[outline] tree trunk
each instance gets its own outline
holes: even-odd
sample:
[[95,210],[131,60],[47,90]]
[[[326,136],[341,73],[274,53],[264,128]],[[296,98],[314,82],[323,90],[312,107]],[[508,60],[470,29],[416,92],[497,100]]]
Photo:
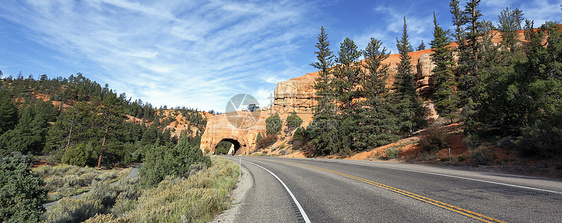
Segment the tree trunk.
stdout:
[[102,143],[98,160],[98,164],[97,168],[100,169],[101,167],[101,163],[104,150],[105,142],[106,144],[106,139],[108,131],[108,127],[106,127],[105,132],[105,133]]
[[72,117],[71,124],[69,133],[69,137],[68,138],[66,147],[65,152],[68,151],[69,146],[71,138],[73,126],[74,117],[74,113]]

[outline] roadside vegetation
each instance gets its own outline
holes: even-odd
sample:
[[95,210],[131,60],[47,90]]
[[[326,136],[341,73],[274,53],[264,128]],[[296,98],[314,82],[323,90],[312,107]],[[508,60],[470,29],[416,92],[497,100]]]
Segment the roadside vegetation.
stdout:
[[146,187],[139,183],[139,178],[124,178],[113,184],[106,182],[95,182],[89,192],[78,199],[63,198],[49,209],[44,215],[45,222],[157,222],[206,222],[212,219],[213,215],[220,213],[231,205],[229,197],[237,182],[239,170],[237,165],[224,158],[214,156],[210,160],[213,165],[208,167],[202,163],[187,176],[175,176],[169,175],[152,187]]
[[100,170],[90,167],[82,167],[64,164],[54,166],[44,165],[33,169],[33,173],[41,178],[45,183],[44,188],[48,190],[47,199],[49,202],[61,199],[61,198],[68,197],[86,192],[90,190],[90,187],[94,182],[111,183],[123,178],[129,174],[130,169],[124,169]]

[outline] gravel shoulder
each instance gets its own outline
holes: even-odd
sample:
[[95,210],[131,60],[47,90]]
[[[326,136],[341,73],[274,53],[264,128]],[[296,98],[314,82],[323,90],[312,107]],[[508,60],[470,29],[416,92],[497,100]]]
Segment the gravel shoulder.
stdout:
[[[247,192],[252,188],[254,184],[253,185],[254,180],[252,175],[250,171],[246,168],[244,164],[241,166],[242,170],[242,174],[240,178],[236,188],[232,191],[232,207],[219,215],[215,216],[212,220],[213,223],[226,222],[226,223],[235,222],[236,218],[240,212],[241,207],[246,197]],[[234,162],[237,163],[234,157],[225,157]]]

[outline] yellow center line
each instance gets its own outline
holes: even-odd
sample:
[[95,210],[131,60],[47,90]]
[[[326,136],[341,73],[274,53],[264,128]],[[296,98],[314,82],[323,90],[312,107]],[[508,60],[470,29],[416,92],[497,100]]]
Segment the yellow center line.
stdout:
[[490,217],[471,211],[458,207],[442,202],[425,197],[420,195],[403,190],[383,184],[366,179],[351,175],[339,172],[317,167],[303,164],[296,163],[283,161],[274,161],[277,162],[298,165],[328,172],[356,180],[388,190],[396,193],[404,195],[411,198],[446,209],[484,222],[494,222],[498,223],[503,221]]

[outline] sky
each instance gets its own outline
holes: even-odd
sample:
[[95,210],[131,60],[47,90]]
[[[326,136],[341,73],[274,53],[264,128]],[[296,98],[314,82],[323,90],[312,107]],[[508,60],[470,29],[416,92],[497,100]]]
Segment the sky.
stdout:
[[[169,108],[179,106],[224,112],[229,99],[238,94],[249,94],[257,98],[262,108],[272,103],[273,92],[278,82],[301,76],[316,71],[310,64],[316,61],[314,52],[320,27],[324,26],[329,37],[332,51],[337,52],[340,44],[347,36],[353,40],[360,49],[364,48],[371,37],[381,40],[385,47],[396,53],[396,38],[402,34],[403,18],[407,20],[409,40],[412,46],[416,47],[423,41],[427,47],[432,39],[434,10],[441,27],[453,30],[447,0],[399,0],[385,1],[363,0],[244,0],[175,0],[153,1],[113,0],[2,0],[0,7],[0,69],[5,77],[23,75],[38,78],[45,73],[49,78],[64,77],[79,73],[103,86],[107,84],[119,94],[124,93],[133,100],[140,99],[157,107],[165,105]],[[484,18],[497,24],[499,12],[506,7],[521,9],[527,19],[535,21],[535,27],[547,21],[562,21],[562,13],[559,0],[482,0],[479,6]]]

